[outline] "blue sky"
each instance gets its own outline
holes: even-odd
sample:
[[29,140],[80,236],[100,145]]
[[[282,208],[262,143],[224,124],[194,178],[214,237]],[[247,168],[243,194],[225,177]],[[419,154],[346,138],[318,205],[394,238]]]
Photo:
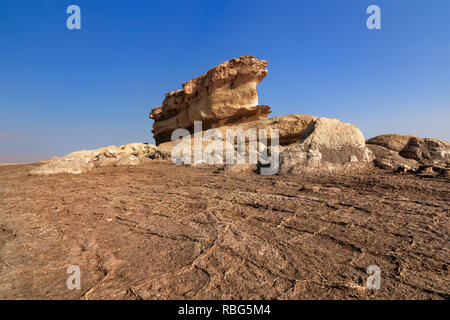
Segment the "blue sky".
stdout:
[[[387,1],[341,0],[276,1],[254,0],[127,1],[75,0],[0,0],[0,162],[31,161],[69,153],[76,150],[96,148],[112,144],[118,145],[133,142],[154,142],[151,134],[152,120],[148,119],[148,112],[155,106],[160,105],[166,92],[181,88],[182,83],[233,57],[250,54],[269,61],[269,74],[258,87],[259,102],[271,106],[273,116],[293,113],[332,117],[356,124],[367,138],[384,133],[401,133],[450,140],[450,0],[391,0]],[[68,30],[66,26],[66,7],[76,3],[81,9],[81,30]],[[370,30],[366,28],[367,8],[371,3],[381,7],[381,30]]]

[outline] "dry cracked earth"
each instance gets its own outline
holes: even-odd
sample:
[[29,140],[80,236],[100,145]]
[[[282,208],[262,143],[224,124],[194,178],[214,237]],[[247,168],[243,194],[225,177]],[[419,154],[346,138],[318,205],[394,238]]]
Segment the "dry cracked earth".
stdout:
[[[449,265],[450,182],[444,179],[388,172],[375,169],[349,174],[311,174],[296,176],[260,176],[251,172],[236,173],[209,166],[188,167],[175,165],[164,161],[154,161],[133,167],[102,167],[81,175],[28,176],[28,172],[38,164],[0,166],[0,299],[450,299]],[[81,290],[67,290],[67,267],[78,264],[81,271]],[[377,264],[381,269],[381,289],[368,290],[366,268]]]

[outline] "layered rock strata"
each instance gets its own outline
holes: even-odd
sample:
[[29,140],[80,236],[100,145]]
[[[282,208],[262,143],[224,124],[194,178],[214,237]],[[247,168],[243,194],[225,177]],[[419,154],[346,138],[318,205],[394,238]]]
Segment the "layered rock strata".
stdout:
[[371,149],[375,156],[374,164],[379,168],[397,171],[407,171],[411,172],[444,177],[448,177],[450,169],[450,143],[443,140],[428,138],[422,138],[411,135],[406,136],[397,134],[384,134],[370,139],[366,141],[367,146]]
[[250,55],[229,60],[211,69],[205,74],[182,84],[183,89],[167,93],[162,105],[153,109],[149,116],[154,122],[152,131],[157,145],[171,140],[172,133],[175,129],[182,128],[187,129],[192,132],[194,121],[202,121],[204,129],[213,128],[232,124],[252,121],[267,117],[271,111],[268,106],[258,105],[258,99],[256,87],[267,74],[267,61],[255,58]]

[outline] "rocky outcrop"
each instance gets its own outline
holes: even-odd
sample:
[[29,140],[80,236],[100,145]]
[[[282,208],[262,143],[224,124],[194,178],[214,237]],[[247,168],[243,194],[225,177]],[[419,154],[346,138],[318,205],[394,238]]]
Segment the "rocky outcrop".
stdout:
[[[273,128],[278,130],[283,172],[293,172],[300,168],[307,169],[323,167],[332,168],[367,163],[371,160],[371,152],[366,148],[363,135],[355,126],[343,123],[336,119],[319,118],[308,115],[290,115],[266,119],[271,109],[267,106],[259,106],[256,87],[267,74],[266,66],[269,62],[249,56],[243,56],[225,62],[213,68],[203,75],[183,84],[183,89],[167,93],[162,105],[153,109],[150,114],[150,118],[154,119],[153,131],[158,150],[166,158],[178,141],[170,141],[172,132],[179,128],[187,129],[190,133],[194,133],[194,121],[201,121],[203,131],[213,128],[217,129],[225,140],[227,130],[254,130],[258,135],[246,137],[246,144],[253,139],[260,140],[259,129],[265,129],[268,135],[267,142],[269,147]],[[202,138],[202,147],[207,146],[214,141]],[[191,153],[193,153],[193,144],[191,135]]]
[[[288,115],[215,128],[223,140],[223,163],[225,163],[226,148],[231,146],[225,142],[227,132],[240,130],[244,133],[251,129],[256,135],[246,135],[244,157],[249,156],[249,146],[251,142],[257,142],[259,152],[266,149],[269,155],[271,154],[272,138],[273,130],[279,130],[279,155],[280,173],[294,173],[319,169],[336,169],[367,166],[373,159],[373,155],[366,147],[364,137],[359,129],[354,125],[342,122],[337,119],[321,118],[309,115]],[[247,170],[256,171],[253,164],[243,165],[236,165],[236,159],[238,146],[237,141],[233,141],[232,147],[236,151],[233,164],[225,166],[226,171]],[[169,158],[174,147],[180,144],[180,141],[170,141],[159,145],[157,149],[164,157]],[[194,163],[194,138],[192,134],[186,142],[191,151],[191,164]],[[215,141],[204,137],[205,130],[201,134],[201,145],[204,151],[209,144]],[[267,144],[262,144],[260,133],[260,129],[265,129]],[[264,167],[267,163],[262,162],[258,159],[258,168]]]
[[406,136],[395,134],[385,134],[367,140],[367,146],[371,149],[375,156],[374,164],[382,169],[389,169],[397,171],[406,171],[438,176],[447,177],[450,166],[450,143],[446,141],[442,140],[427,138],[420,138],[412,135]]
[[[241,130],[245,131],[249,130],[253,130],[258,133],[259,129],[265,129],[268,135],[268,139],[270,140],[272,131],[270,130],[275,129],[279,131],[279,140],[281,145],[288,145],[298,141],[303,135],[306,129],[313,119],[314,120],[318,118],[314,116],[299,114],[292,114],[290,115],[280,116],[242,123],[238,123],[214,128],[215,130],[219,131],[223,138],[225,138],[227,130]],[[176,140],[159,144],[157,149],[166,150],[168,147],[178,143]],[[206,132],[203,129],[202,135]]]
[[262,119],[255,121],[223,126],[216,129],[221,131],[222,135],[225,136],[226,130],[230,129],[239,130],[237,129],[247,130],[251,129],[257,132],[261,129],[265,129],[267,131],[268,139],[271,140],[272,129],[278,130],[279,134],[279,141],[280,145],[289,145],[300,140],[311,121],[315,120],[318,118],[310,115],[298,114],[290,114],[292,115],[279,116],[271,118]]
[[[31,174],[71,173],[76,174],[88,171],[95,167],[129,165],[136,165],[145,159],[170,159],[176,163],[195,164],[228,164],[226,171],[237,172],[248,170],[266,172],[267,166],[273,174],[273,164],[282,173],[294,173],[313,170],[335,170],[364,167],[373,162],[376,166],[385,169],[430,173],[447,178],[450,165],[450,144],[446,141],[391,134],[374,137],[366,142],[362,133],[356,126],[333,119],[300,114],[281,116],[268,119],[270,107],[259,105],[256,87],[267,74],[267,61],[248,56],[242,56],[225,62],[211,69],[205,74],[182,84],[183,89],[167,93],[162,105],[151,110],[150,117],[154,120],[153,131],[157,146],[137,143],[118,147],[112,146],[100,149],[75,152],[64,157],[52,159],[42,166],[33,170]],[[191,133],[190,137],[183,137],[181,145],[179,140],[172,141],[172,133],[177,129],[188,129],[181,136]],[[273,146],[275,129],[278,133],[279,145]],[[195,129],[200,129],[200,135],[192,135]],[[229,137],[233,137],[230,144]]]
[[398,134],[384,134],[372,138],[367,140],[366,143],[369,145],[377,145],[393,151],[400,152],[406,145],[411,137],[415,137],[411,135],[406,136]]
[[430,162],[435,164],[439,163],[445,165],[450,165],[450,143],[442,140],[427,138],[422,139],[417,137],[411,137],[408,142],[405,146],[399,153],[402,157],[415,160],[420,162],[424,164]]
[[120,146],[110,146],[94,150],[85,150],[74,152],[63,157],[55,157],[49,160],[44,164],[32,170],[29,174],[36,175],[65,173],[74,174],[80,174],[88,171],[95,167],[130,165],[136,165],[140,163],[142,159],[148,158],[153,159],[161,157],[156,151],[156,147],[153,145],[141,143],[131,143]]
[[[226,148],[232,146],[237,153],[237,140],[234,140],[232,145],[226,145],[226,139],[227,133],[240,131],[244,133],[245,137],[245,154],[249,155],[249,145],[253,142],[257,143],[259,150],[264,150],[267,146],[260,143],[265,140],[270,148],[273,132],[278,129],[279,149],[283,150],[293,143],[297,142],[303,135],[308,126],[313,120],[318,118],[310,115],[292,115],[280,116],[268,119],[263,119],[249,122],[241,123],[214,128],[215,132],[219,135],[223,144],[223,161],[225,161]],[[160,154],[162,158],[171,158],[172,149],[180,143],[180,141],[170,141],[157,145],[156,152]],[[216,141],[208,138],[205,130],[201,132],[201,143],[203,150],[210,144]],[[190,141],[191,159],[191,164],[194,163],[194,135],[190,135]],[[260,129],[264,129],[264,137],[260,136]],[[253,135],[247,134],[251,131],[256,134]],[[233,161],[236,163],[236,156]],[[239,165],[239,168],[244,167]]]
[[373,144],[367,144],[367,147],[371,150],[375,157],[374,161],[374,165],[382,169],[397,171],[404,171],[417,170],[419,167],[419,163],[412,159],[406,159],[399,155],[399,152],[389,149],[379,145]]
[[369,164],[373,156],[366,146],[364,137],[360,130],[355,126],[351,124],[342,122],[337,119],[323,118],[318,118],[311,121],[300,140],[296,143],[289,147],[280,154],[280,173],[294,173],[319,169],[333,170],[359,166]]
[[202,121],[204,129],[213,128],[236,123],[253,121],[266,117],[271,112],[268,106],[258,105],[258,99],[256,87],[267,74],[266,66],[268,61],[257,59],[249,55],[229,60],[211,69],[205,74],[182,84],[183,89],[167,93],[162,105],[155,108],[151,111],[150,116],[154,121],[153,130],[155,141],[157,145],[171,140],[171,134],[175,129],[182,128],[192,131],[194,120]]

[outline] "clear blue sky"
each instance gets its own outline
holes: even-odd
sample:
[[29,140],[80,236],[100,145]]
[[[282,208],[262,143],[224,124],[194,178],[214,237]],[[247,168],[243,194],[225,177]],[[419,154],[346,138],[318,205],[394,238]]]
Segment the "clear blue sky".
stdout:
[[[337,118],[358,125],[367,138],[384,133],[413,134],[450,140],[450,0],[370,0],[295,0],[291,1],[239,0],[140,1],[60,0],[0,0],[0,162],[45,159],[52,155],[63,155],[76,150],[136,142],[154,142],[151,133],[152,121],[148,117],[149,109],[161,104],[166,92],[181,88],[182,83],[233,57],[250,54],[269,61],[269,74],[258,87],[260,103],[270,105],[274,115],[300,113]],[[66,9],[71,3],[81,7],[82,30],[68,30],[66,26]],[[368,30],[366,26],[366,9],[372,3],[381,7],[381,30]]]

